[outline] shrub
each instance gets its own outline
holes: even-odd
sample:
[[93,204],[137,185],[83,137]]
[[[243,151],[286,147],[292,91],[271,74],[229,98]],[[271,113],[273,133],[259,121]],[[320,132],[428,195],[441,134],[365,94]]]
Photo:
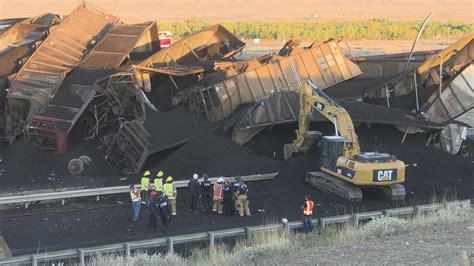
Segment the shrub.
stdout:
[[380,237],[394,235],[399,233],[407,229],[408,229],[408,221],[404,220],[394,217],[382,217],[380,218],[376,218],[372,220],[362,227],[358,232],[361,236],[368,237]]
[[[246,22],[227,22],[223,24],[227,29],[239,38],[253,38],[270,39],[287,40],[291,38],[296,38],[306,40],[325,40],[331,38],[345,37],[351,39],[397,39],[410,40],[414,39],[418,31],[421,21],[395,21],[380,19],[372,19],[349,22],[335,21],[328,22],[302,21]],[[440,22],[434,21],[427,24],[422,36],[423,38],[442,37],[459,37],[468,34],[474,30],[473,24],[460,22]],[[208,21],[191,20],[169,23],[158,23],[159,30],[168,30],[172,32],[174,36],[180,38],[209,26],[215,23]]]

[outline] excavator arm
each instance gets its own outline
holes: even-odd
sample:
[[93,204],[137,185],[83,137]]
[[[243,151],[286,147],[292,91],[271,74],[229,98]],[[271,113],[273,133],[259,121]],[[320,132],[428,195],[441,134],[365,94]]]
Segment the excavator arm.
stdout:
[[308,83],[304,84],[300,89],[300,99],[299,126],[297,131],[296,129],[297,138],[290,144],[286,144],[284,148],[284,156],[286,160],[291,157],[292,153],[297,153],[306,152],[314,142],[317,137],[321,135],[320,132],[314,131],[309,131],[309,117],[314,109],[321,113],[327,119],[335,125],[335,135],[344,137],[345,139],[343,154],[344,157],[348,158],[360,153],[360,148],[357,136],[350,116],[346,110],[327,95],[309,80]]

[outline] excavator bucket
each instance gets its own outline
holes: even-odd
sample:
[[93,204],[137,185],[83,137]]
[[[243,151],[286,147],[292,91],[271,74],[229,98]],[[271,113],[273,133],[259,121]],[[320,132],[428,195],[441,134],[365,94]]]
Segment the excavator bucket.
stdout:
[[292,157],[293,151],[293,143],[288,143],[290,144],[284,144],[283,151],[285,161],[286,160],[287,160]]
[[314,143],[316,139],[322,135],[321,132],[317,131],[307,131],[304,133],[304,137],[302,140],[298,138],[292,143],[288,144],[285,144],[283,149],[284,157],[285,160],[291,158],[293,153],[305,153],[311,148]]

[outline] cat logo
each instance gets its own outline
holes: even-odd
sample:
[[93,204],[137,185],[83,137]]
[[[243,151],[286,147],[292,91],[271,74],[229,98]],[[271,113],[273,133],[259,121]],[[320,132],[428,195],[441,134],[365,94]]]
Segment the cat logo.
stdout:
[[374,170],[374,181],[382,182],[385,181],[392,181],[396,180],[396,169],[387,169],[383,170]]

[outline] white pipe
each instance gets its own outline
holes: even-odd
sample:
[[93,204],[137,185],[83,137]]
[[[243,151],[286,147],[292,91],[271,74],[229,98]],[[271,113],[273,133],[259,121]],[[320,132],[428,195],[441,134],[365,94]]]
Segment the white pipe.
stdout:
[[407,70],[409,63],[411,59],[412,55],[414,51],[415,46],[423,31],[427,23],[430,18],[434,13],[434,11],[432,11],[427,17],[424,21],[420,28],[413,44],[407,61],[405,66],[403,72]]
[[419,102],[418,95],[417,84],[416,71],[414,71],[413,74],[414,85],[416,102],[416,110],[419,111]]

